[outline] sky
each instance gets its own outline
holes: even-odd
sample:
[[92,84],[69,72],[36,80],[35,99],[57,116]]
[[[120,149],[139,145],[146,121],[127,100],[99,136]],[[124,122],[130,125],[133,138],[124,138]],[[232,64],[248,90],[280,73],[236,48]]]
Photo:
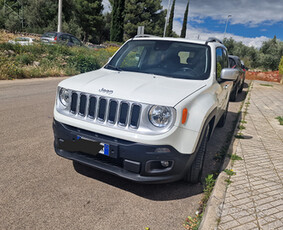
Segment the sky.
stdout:
[[[232,37],[234,40],[243,42],[244,45],[260,48],[263,42],[273,38],[275,35],[279,40],[283,41],[283,0],[190,0],[186,38],[193,39],[200,39],[205,40],[209,37],[216,37],[222,39],[225,37],[228,38]],[[173,31],[180,35],[185,10],[188,0],[176,0],[174,15]],[[110,5],[108,0],[103,0],[104,7],[104,11],[110,11]],[[167,9],[169,0],[162,0],[163,9]],[[226,22],[227,24],[227,29],[225,35]],[[171,0],[172,5],[173,0]]]

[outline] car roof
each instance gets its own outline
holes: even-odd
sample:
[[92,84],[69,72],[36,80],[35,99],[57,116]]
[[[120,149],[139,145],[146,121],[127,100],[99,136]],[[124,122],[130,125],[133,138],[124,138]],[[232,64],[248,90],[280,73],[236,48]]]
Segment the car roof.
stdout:
[[154,40],[159,41],[157,40],[162,41],[173,41],[186,42],[190,42],[200,44],[205,44],[205,42],[203,41],[198,41],[190,40],[181,38],[177,38],[161,37],[142,37],[140,38],[135,38],[132,40]]
[[46,35],[47,34],[54,34],[58,36],[59,35],[65,34],[75,37],[74,35],[68,33],[62,32],[57,32],[52,31],[48,32],[45,32],[42,36]]
[[227,49],[219,39],[215,38],[211,38],[211,37],[206,40],[196,40],[185,38],[178,38],[166,37],[148,36],[149,35],[143,36],[144,35],[136,37],[135,37],[129,40],[147,40],[164,41],[168,41],[183,42],[193,44],[203,45],[211,47],[212,49],[216,49],[217,47],[221,47],[227,50]]
[[233,55],[228,55],[229,58],[237,59],[241,59],[237,56]]
[[205,45],[210,44],[218,44],[223,46],[223,44],[218,39],[214,40],[213,41],[210,37],[208,40],[197,40],[182,38],[163,37],[160,37],[148,35],[141,35],[133,38],[130,40],[152,40],[169,41],[183,42],[190,43]]

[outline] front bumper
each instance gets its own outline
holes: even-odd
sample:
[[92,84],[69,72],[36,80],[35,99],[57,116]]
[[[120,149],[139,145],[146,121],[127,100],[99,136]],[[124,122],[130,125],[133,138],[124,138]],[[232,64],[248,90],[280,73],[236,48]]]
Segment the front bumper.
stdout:
[[[79,162],[100,170],[134,181],[144,183],[163,183],[175,181],[182,179],[187,171],[190,167],[193,159],[192,155],[182,154],[171,146],[167,145],[148,145],[128,141],[76,128],[59,122],[55,120],[53,121],[54,141],[54,147],[57,154],[62,157]],[[98,153],[102,147],[99,143],[105,143],[109,148],[109,154],[106,155]]]

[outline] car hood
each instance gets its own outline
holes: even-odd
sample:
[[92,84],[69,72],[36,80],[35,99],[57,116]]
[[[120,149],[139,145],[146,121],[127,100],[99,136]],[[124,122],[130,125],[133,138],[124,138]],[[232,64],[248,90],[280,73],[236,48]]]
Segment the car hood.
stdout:
[[177,79],[149,74],[133,72],[117,71],[103,69],[98,70],[78,75],[74,77],[65,80],[60,83],[59,86],[69,89],[82,92],[125,100],[133,101],[142,103],[169,106],[173,107],[186,97],[188,97],[206,86],[206,82],[201,80],[191,80]]

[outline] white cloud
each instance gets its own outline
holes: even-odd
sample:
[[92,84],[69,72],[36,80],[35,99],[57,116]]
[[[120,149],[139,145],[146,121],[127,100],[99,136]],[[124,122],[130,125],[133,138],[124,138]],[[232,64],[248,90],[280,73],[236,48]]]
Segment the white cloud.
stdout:
[[111,10],[111,5],[109,1],[107,0],[103,0],[102,3],[104,5],[104,9],[103,12],[110,12]]
[[[222,33],[206,30],[199,29],[189,26],[188,26],[186,34],[186,38],[191,39],[196,39],[205,40],[209,38],[210,37],[215,37],[220,39],[223,40],[224,38],[224,33]],[[245,45],[250,47],[253,46],[256,48],[260,48],[263,42],[268,40],[270,39],[264,36],[251,38],[250,38],[227,33],[225,37],[228,38],[232,37],[235,41],[240,42],[241,42]],[[182,25],[180,22],[176,21],[175,20],[174,25],[173,25],[176,31],[181,31]]]
[[[189,20],[202,25],[205,21],[204,19],[209,17],[219,21],[219,26],[223,27],[223,33],[228,14],[233,16],[229,19],[229,24],[241,24],[250,27],[256,27],[260,25],[265,25],[272,24],[275,22],[279,22],[283,21],[283,0],[190,0],[189,13]],[[192,27],[188,23],[187,33],[187,37],[194,39],[200,39],[204,40],[210,37],[217,37],[223,40],[224,34],[206,29],[200,29]],[[182,26],[178,19],[182,22],[184,13],[188,0],[176,0],[174,16],[174,23],[173,28],[176,33],[180,34]],[[232,37],[234,40],[239,41],[248,46],[253,46],[257,48],[261,47],[261,43],[270,39],[264,36],[250,38],[227,33],[226,37]],[[108,0],[103,0],[104,8],[104,12],[108,12],[111,10],[111,6]],[[163,9],[167,9],[168,4],[168,0],[162,0]],[[171,0],[172,4],[173,0]]]
[[[192,20],[196,19],[200,19],[209,17],[216,20],[221,20],[224,24],[228,15],[232,15],[231,22],[233,24],[240,24],[247,25],[253,27],[265,22],[273,23],[283,21],[283,4],[282,0],[190,0],[189,12],[189,16]],[[176,0],[175,13],[175,18],[183,18],[184,10],[188,1],[186,0]],[[163,0],[162,3],[166,9],[168,5],[168,0]]]

